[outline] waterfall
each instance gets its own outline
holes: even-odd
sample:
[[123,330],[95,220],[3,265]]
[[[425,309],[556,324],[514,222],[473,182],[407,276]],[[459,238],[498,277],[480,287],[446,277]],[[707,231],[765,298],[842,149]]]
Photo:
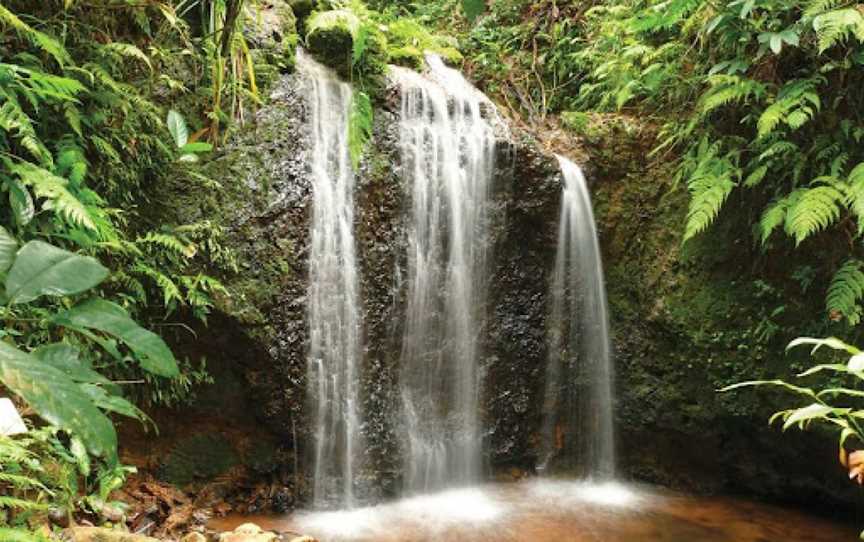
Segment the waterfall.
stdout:
[[330,71],[299,51],[297,68],[308,78],[310,86],[310,126],[313,139],[310,162],[313,202],[309,259],[308,316],[310,339],[308,358],[308,392],[311,402],[311,420],[314,433],[314,501],[319,506],[332,499],[349,508],[354,502],[353,484],[360,446],[359,369],[361,358],[361,316],[354,236],[354,178],[348,150],[348,122],[352,96],[351,86],[341,81]]
[[411,205],[407,218],[407,297],[400,363],[405,491],[414,493],[477,480],[480,472],[481,438],[479,410],[480,378],[478,366],[478,340],[483,322],[489,189],[494,169],[495,129],[485,116],[495,111],[490,102],[455,70],[446,67],[438,56],[428,55],[428,72],[423,75],[398,67],[391,68],[391,75],[401,89],[400,143],[406,186]]
[[544,470],[556,455],[565,466],[578,469],[589,478],[613,478],[615,465],[612,402],[612,372],[607,310],[602,264],[590,197],[580,166],[558,155],[564,183],[561,205],[556,259],[551,288],[548,333],[548,360],[543,411],[542,448],[539,468]]

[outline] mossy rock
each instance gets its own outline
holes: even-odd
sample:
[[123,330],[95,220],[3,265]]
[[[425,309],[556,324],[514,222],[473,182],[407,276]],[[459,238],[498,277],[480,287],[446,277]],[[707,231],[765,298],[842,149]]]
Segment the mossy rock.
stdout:
[[[268,0],[260,5],[254,7],[246,6],[246,17],[249,22],[244,29],[247,40],[254,49],[256,54],[256,70],[260,72],[262,67],[274,67],[282,73],[293,71],[295,59],[296,47],[299,41],[297,26],[297,19],[290,5],[284,0]],[[264,74],[263,87],[267,88],[275,77]]]
[[342,10],[315,12],[306,23],[306,41],[308,49],[317,60],[335,70],[343,77],[350,75],[352,63],[354,40],[358,35],[361,23],[359,19],[351,10]]
[[460,65],[463,58],[457,47],[457,43],[451,39],[431,33],[420,23],[411,19],[399,19],[388,25],[387,30],[387,50],[389,63],[405,66],[416,69],[423,69],[425,62],[424,55],[427,51],[439,55],[449,65]]

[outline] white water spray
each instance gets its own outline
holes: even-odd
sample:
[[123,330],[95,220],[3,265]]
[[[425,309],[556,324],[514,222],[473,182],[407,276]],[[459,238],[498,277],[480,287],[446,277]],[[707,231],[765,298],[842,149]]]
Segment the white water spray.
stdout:
[[613,478],[615,466],[612,397],[612,367],[607,308],[602,264],[590,197],[583,174],[579,166],[563,157],[557,156],[564,180],[555,266],[552,280],[548,345],[549,349],[543,412],[541,471],[554,458],[568,467],[579,469],[584,476],[595,478]]
[[359,366],[361,355],[361,317],[354,235],[354,178],[348,150],[348,123],[352,94],[351,86],[341,81],[330,71],[299,51],[297,67],[308,79],[311,87],[310,118],[313,146],[310,160],[313,191],[313,204],[309,261],[308,310],[310,337],[308,361],[309,394],[312,404],[312,423],[314,431],[314,501],[319,506],[331,501],[349,507],[354,504],[354,483],[360,446]]
[[495,142],[494,128],[485,115],[495,111],[490,102],[456,71],[446,67],[439,57],[427,56],[428,73],[423,75],[401,68],[391,68],[391,75],[401,88],[402,99],[400,122],[401,154],[411,206],[407,219],[408,241],[408,295],[401,355],[401,389],[405,461],[405,490],[411,493],[476,482],[480,474],[481,436],[479,413],[480,376],[478,366],[478,340],[483,322],[489,193],[494,168]]

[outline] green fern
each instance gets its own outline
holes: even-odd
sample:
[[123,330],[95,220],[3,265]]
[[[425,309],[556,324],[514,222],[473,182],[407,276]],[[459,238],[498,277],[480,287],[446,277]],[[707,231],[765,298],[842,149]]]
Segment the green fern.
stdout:
[[785,225],[786,232],[795,239],[797,245],[813,234],[823,230],[838,220],[841,214],[841,206],[845,199],[844,193],[832,186],[823,185],[804,190],[788,210]]
[[830,10],[832,10],[845,3],[848,0],[811,0],[804,10],[804,15],[811,18]]
[[0,495],[0,509],[8,509],[26,511],[38,511],[47,510],[48,506],[43,503],[36,502],[28,499],[15,497],[4,495]]
[[858,225],[858,235],[864,234],[864,162],[857,165],[850,173],[847,180],[848,187],[846,195],[845,204],[857,219]]
[[785,197],[775,201],[764,210],[758,224],[758,230],[761,240],[762,245],[765,245],[773,232],[785,223],[788,211],[790,207],[794,206],[798,199],[805,190],[799,189]]
[[850,325],[855,326],[861,321],[862,309],[860,303],[864,295],[864,273],[862,269],[864,263],[856,259],[850,259],[843,264],[833,277],[828,288],[826,300],[826,309],[829,313],[829,317],[835,320],[845,318]]
[[71,57],[65,49],[60,43],[50,36],[34,29],[24,22],[16,15],[0,4],[0,24],[13,29],[19,34],[50,55],[61,65],[71,62]]
[[360,160],[365,149],[372,136],[372,132],[373,112],[369,96],[365,92],[359,91],[354,93],[349,117],[348,136],[348,143],[351,160],[355,171],[359,166]]
[[771,133],[781,124],[785,124],[794,130],[798,129],[814,117],[821,107],[821,100],[815,89],[820,82],[825,82],[822,78],[800,80],[793,80],[784,85],[778,94],[775,101],[763,112],[757,123],[758,137],[765,137]]
[[158,246],[180,257],[186,258],[194,256],[196,252],[196,248],[194,244],[184,242],[174,235],[165,233],[149,232],[145,236],[137,238],[136,243],[141,244]]
[[145,64],[151,72],[153,70],[153,66],[149,57],[135,45],[129,43],[115,42],[100,46],[100,51],[110,56],[116,56],[122,59],[134,59],[139,60]]
[[702,96],[697,107],[699,114],[703,117],[722,107],[735,103],[741,104],[751,100],[759,100],[764,96],[766,89],[764,84],[755,80],[738,76],[724,75],[715,75],[708,78],[710,87]]
[[178,303],[183,303],[183,297],[178,287],[171,278],[150,266],[141,263],[137,263],[132,269],[133,271],[149,278],[157,285],[162,293],[164,305],[170,310]]
[[693,149],[682,167],[686,172],[687,186],[691,196],[685,227],[684,241],[689,240],[705,230],[713,223],[726,200],[736,185],[736,179],[740,178],[740,170],[735,164],[735,152],[721,155],[720,142],[711,143],[704,138],[697,147]]
[[36,196],[47,200],[43,208],[50,209],[73,225],[85,227],[92,230],[96,230],[96,226],[86,207],[67,189],[68,181],[46,170],[28,162],[11,163],[7,161],[8,168],[17,175],[23,184],[32,188]]
[[857,8],[847,8],[826,12],[814,18],[813,25],[819,39],[819,52],[823,52],[845,41],[851,36],[855,37],[859,43],[864,43],[864,16]]

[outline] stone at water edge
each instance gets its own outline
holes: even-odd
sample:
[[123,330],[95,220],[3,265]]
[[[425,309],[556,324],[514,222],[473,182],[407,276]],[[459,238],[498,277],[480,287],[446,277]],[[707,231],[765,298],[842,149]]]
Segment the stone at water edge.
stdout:
[[63,538],[69,542],[160,542],[159,540],[146,536],[133,534],[117,530],[97,527],[73,527],[63,532],[67,535]]
[[219,538],[219,542],[274,542],[278,537],[275,533],[269,532],[263,532],[259,526],[253,523],[246,523],[237,527],[231,532],[222,533]]
[[180,542],[208,542],[207,538],[202,534],[198,532],[190,532],[183,537]]

